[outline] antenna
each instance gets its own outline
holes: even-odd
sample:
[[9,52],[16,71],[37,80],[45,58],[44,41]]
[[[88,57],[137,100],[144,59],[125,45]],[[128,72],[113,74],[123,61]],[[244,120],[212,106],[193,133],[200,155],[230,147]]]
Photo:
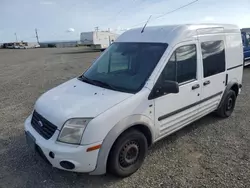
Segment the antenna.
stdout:
[[149,21],[152,16],[151,14],[150,17],[149,17],[141,31],[141,33],[143,33],[145,28],[147,25]]

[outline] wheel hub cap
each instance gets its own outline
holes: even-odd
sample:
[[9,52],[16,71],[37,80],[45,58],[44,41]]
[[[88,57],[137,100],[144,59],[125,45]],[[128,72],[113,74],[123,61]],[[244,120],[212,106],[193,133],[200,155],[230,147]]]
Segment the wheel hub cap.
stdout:
[[229,98],[227,106],[227,110],[230,110],[233,106],[233,99],[231,98]]
[[125,144],[121,151],[119,155],[119,162],[122,167],[127,167],[133,164],[137,161],[139,153],[139,144],[135,141],[129,141],[129,142]]

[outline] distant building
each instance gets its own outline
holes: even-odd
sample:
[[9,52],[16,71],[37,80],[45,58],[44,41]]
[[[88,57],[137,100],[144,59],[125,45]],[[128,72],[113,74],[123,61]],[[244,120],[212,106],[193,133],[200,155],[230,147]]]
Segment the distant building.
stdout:
[[81,45],[90,47],[94,49],[105,49],[109,47],[109,45],[113,43],[119,35],[114,33],[112,33],[109,31],[91,31],[89,32],[82,32],[80,35],[80,39]]
[[9,49],[14,48],[18,48],[22,47],[29,48],[33,48],[37,46],[39,44],[36,42],[26,42],[23,41],[19,42],[14,42],[4,43],[0,46],[3,48],[11,48]]
[[40,46],[44,48],[51,47],[63,48],[68,47],[75,47],[81,42],[77,41],[51,41],[47,42],[40,42]]
[[26,46],[29,44],[26,42],[21,41],[23,42],[16,42],[4,43],[2,44],[2,48],[14,48],[16,46]]

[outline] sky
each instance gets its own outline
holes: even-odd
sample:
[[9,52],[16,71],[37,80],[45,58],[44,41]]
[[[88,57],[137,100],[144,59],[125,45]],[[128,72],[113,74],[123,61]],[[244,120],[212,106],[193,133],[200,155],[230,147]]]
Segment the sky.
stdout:
[[36,41],[35,34],[35,28],[37,28],[38,34],[40,41],[65,40],[80,40],[80,32],[92,31],[98,26],[100,30],[106,30],[109,28],[114,32],[121,33],[128,29],[136,27],[142,27],[151,14],[152,16],[148,25],[164,25],[190,23],[229,23],[236,24],[241,28],[246,27],[250,27],[250,0],[199,0],[191,5],[157,19],[156,18],[191,2],[195,0],[104,0],[20,0],[0,0],[1,15],[0,18],[0,42],[9,42],[16,41],[16,35],[19,42],[21,40],[31,42]]

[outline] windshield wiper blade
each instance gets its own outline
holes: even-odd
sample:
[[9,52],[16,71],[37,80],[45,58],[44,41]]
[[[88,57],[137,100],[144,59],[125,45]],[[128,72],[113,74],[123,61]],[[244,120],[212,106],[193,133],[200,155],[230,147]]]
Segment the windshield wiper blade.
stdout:
[[88,78],[83,75],[77,78],[80,80],[86,82],[93,85],[100,86],[114,90],[117,90],[117,88],[107,83],[97,80],[93,80]]
[[114,90],[117,90],[117,88],[107,83],[97,80],[90,80],[96,83],[101,86]]
[[77,78],[80,80],[88,83],[89,83],[93,85],[97,85],[90,79],[89,79],[83,75]]

